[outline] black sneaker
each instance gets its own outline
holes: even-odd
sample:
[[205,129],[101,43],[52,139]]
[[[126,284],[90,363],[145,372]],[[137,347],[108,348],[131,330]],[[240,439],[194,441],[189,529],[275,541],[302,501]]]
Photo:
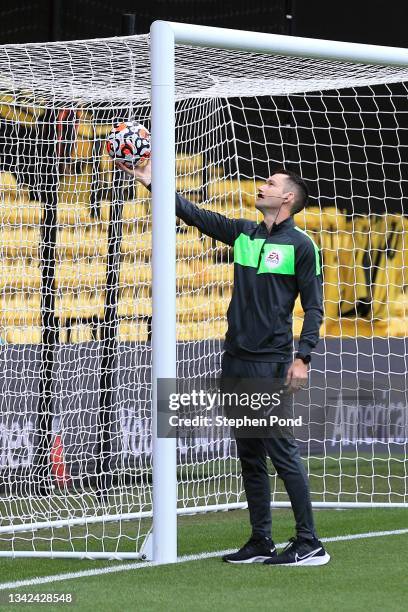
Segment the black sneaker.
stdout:
[[315,566],[327,564],[330,560],[330,556],[325,550],[322,543],[318,540],[308,540],[297,538],[291,538],[282,552],[274,557],[264,561],[265,564],[290,566]]
[[238,564],[261,563],[276,557],[277,554],[275,546],[272,540],[267,537],[251,537],[249,541],[240,549],[235,553],[227,554],[222,557],[223,561]]

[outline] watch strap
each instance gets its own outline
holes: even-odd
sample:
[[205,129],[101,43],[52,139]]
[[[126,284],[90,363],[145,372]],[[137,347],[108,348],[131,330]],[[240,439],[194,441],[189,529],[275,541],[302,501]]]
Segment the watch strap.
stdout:
[[311,357],[309,353],[309,355],[305,355],[301,353],[296,353],[295,356],[296,359],[298,359],[302,360],[304,364],[309,364],[311,361]]

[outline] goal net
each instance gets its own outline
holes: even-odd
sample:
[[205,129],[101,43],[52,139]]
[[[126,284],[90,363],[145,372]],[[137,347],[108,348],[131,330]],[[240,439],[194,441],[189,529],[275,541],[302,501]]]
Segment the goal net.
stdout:
[[[152,229],[149,192],[113,168],[103,143],[113,124],[132,118],[150,128],[150,57],[148,36],[0,47],[0,358],[1,362],[0,457],[0,554],[138,558],[152,521],[151,288]],[[404,209],[408,180],[404,152],[408,142],[406,68],[400,68],[176,45],[176,189],[199,206],[231,217],[261,220],[254,207],[257,186],[279,165],[299,173],[310,186],[311,201],[295,221],[322,248],[325,320],[312,364],[310,386],[296,399],[307,420],[299,443],[310,478],[313,503],[340,506],[350,504],[407,504],[406,334],[408,323],[405,275],[407,256]],[[177,375],[181,378],[218,377],[233,279],[232,250],[178,221],[176,227]],[[227,431],[222,439],[179,439],[177,454],[178,506],[180,513],[240,507],[245,503],[234,442]],[[271,465],[272,504],[288,505],[287,496]],[[302,322],[301,304],[295,303],[294,334],[298,338]]]

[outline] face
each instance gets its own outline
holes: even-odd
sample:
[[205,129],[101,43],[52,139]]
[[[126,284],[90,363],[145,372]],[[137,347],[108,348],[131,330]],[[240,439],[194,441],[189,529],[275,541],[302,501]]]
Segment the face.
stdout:
[[264,213],[268,211],[275,211],[279,210],[281,206],[291,206],[294,199],[294,192],[289,189],[286,175],[282,174],[275,174],[269,177],[263,185],[259,187],[256,200],[255,207],[259,210]]

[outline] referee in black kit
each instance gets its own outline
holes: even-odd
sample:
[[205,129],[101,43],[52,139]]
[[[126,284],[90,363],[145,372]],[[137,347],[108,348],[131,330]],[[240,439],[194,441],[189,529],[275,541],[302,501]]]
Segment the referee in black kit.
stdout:
[[[234,248],[234,289],[227,315],[228,325],[222,361],[222,379],[261,379],[281,380],[291,392],[307,384],[311,350],[317,345],[323,314],[322,283],[320,253],[312,238],[295,226],[293,215],[305,208],[308,197],[307,186],[299,176],[282,168],[274,172],[259,189],[255,207],[265,216],[261,224],[243,219],[231,219],[198,207],[176,193],[176,213],[187,225],[196,227],[203,233]],[[249,510],[252,533],[247,543],[235,553],[223,556],[223,560],[230,563],[246,563],[261,562],[272,565],[325,565],[331,558],[317,537],[314,525],[308,479],[294,436],[286,435],[281,437],[251,438],[236,437],[237,448]],[[296,535],[278,555],[271,536],[270,486],[266,459],[269,456],[288,493],[296,522]],[[304,320],[297,353],[292,363],[292,312],[299,293],[304,313]],[[151,163],[131,169],[117,161],[121,169],[149,188],[151,183]]]

